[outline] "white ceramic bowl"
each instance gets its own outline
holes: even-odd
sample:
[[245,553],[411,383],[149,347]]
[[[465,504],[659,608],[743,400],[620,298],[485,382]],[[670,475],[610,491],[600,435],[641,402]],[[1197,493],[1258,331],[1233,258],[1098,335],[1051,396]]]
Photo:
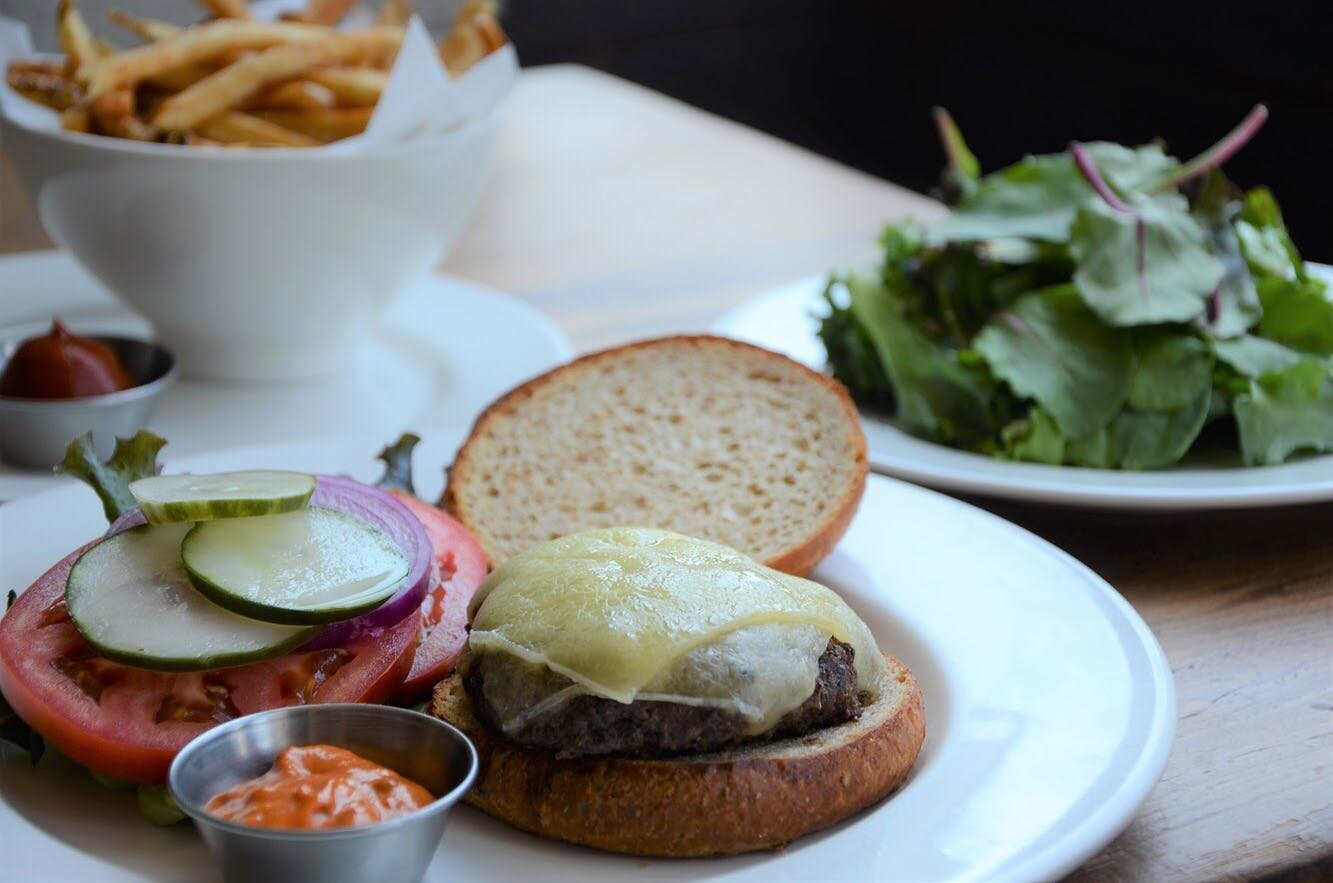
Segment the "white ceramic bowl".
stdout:
[[185,374],[227,379],[268,380],[307,378],[338,372],[362,331],[407,281],[436,263],[458,237],[481,194],[499,123],[498,111],[447,134],[414,139],[347,154],[293,149],[191,148],[37,129],[6,120],[2,139],[49,235],[110,289],[153,323],[160,339],[176,353]]

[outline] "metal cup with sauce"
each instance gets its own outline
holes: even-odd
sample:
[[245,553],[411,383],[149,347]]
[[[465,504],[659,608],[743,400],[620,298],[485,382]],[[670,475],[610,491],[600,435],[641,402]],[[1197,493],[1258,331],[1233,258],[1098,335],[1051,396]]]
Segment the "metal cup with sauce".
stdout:
[[[230,883],[334,883],[372,880],[381,883],[415,883],[422,878],[440,840],[451,809],[471,786],[479,770],[476,749],[459,730],[433,717],[406,709],[363,704],[326,704],[284,708],[240,718],[201,734],[180,752],[169,770],[168,785],[175,802],[194,820],[204,840],[221,863],[223,876]],[[268,771],[279,751],[292,745],[326,744],[341,747],[395,771],[429,790],[437,799],[408,815],[361,826],[315,830],[293,830],[253,827],[226,821],[207,813],[205,806],[214,795]]]

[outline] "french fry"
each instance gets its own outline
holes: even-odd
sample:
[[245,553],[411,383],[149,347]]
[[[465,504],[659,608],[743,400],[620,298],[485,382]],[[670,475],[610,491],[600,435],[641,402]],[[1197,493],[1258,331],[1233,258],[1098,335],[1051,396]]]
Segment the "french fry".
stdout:
[[383,0],[377,12],[375,20],[377,24],[405,27],[410,19],[413,12],[413,0]]
[[154,42],[175,36],[182,30],[174,25],[161,20],[136,17],[117,10],[109,10],[106,17],[116,25],[135,34],[147,42]]
[[337,98],[333,90],[322,84],[308,80],[293,80],[270,88],[256,95],[247,106],[253,109],[301,109],[334,107],[337,103]]
[[135,102],[133,90],[123,88],[104,93],[92,101],[90,107],[92,119],[98,130],[106,134],[133,140],[146,141],[157,140],[159,133],[157,129],[135,116]]
[[89,109],[82,105],[75,105],[66,109],[61,113],[60,120],[61,127],[68,131],[82,132],[87,133],[91,131],[91,122]]
[[230,111],[204,121],[194,130],[200,136],[219,143],[244,143],[257,146],[316,147],[320,142],[313,138],[251,114],[238,111]]
[[86,83],[101,56],[96,40],[83,17],[74,6],[72,0],[61,0],[57,8],[57,34],[61,50],[66,54],[70,70],[76,82]]
[[29,99],[54,109],[62,111],[78,103],[81,90],[64,74],[63,65],[57,62],[28,63],[16,62],[11,64],[6,72],[6,83]]
[[390,77],[386,71],[367,67],[325,67],[311,70],[305,75],[308,80],[328,88],[341,106],[360,106],[376,104]]
[[452,78],[458,78],[477,62],[506,43],[507,39],[496,17],[496,5],[490,0],[465,0],[449,30],[438,46],[440,57]]
[[218,68],[214,65],[199,63],[184,67],[167,71],[144,80],[144,84],[169,92],[181,92],[206,77],[215,73]]
[[391,70],[396,59],[398,49],[394,48],[367,54],[358,59],[352,60],[349,64],[358,67],[365,67],[386,72]]
[[[383,0],[377,11],[375,24],[406,27],[414,11],[415,4],[414,0]],[[365,65],[386,70],[392,67],[397,53],[387,53],[381,52],[375,57],[365,59]]]
[[197,63],[207,61],[237,50],[262,49],[283,44],[309,43],[328,39],[329,31],[323,27],[301,24],[227,20],[220,20],[190,27],[156,42],[124,51],[98,62],[92,73],[88,87],[88,95],[94,99],[108,90],[133,85],[152,77]]
[[[147,78],[142,82],[155,88],[171,92],[178,92],[183,90],[216,71],[218,67],[216,63],[200,62],[167,71]],[[139,18],[111,9],[107,14],[108,19],[119,26],[134,33],[148,43],[175,37],[182,29],[170,23],[154,19]]]
[[497,0],[463,0],[458,11],[455,15],[455,21],[459,21],[483,17],[495,19],[499,15]]
[[[414,0],[383,0],[378,8],[375,20],[376,24],[406,27],[412,16],[415,4]],[[386,71],[392,68],[397,53],[380,52],[376,57],[366,59],[364,66],[380,69]]]
[[356,0],[309,0],[304,15],[304,20],[331,27],[339,23],[356,4]]
[[17,59],[10,62],[6,74],[47,74],[62,77],[67,77],[67,66],[63,61],[49,60],[29,60]]
[[176,130],[191,128],[201,121],[237,106],[264,88],[293,78],[317,66],[337,63],[369,49],[388,48],[400,45],[404,31],[399,28],[375,27],[353,32],[333,34],[316,43],[298,43],[274,47],[242,59],[224,68],[164,102],[153,119],[153,124],[161,129]]
[[219,18],[242,19],[248,19],[252,18],[249,8],[244,0],[201,0],[203,6]]
[[76,105],[75,101],[68,99],[63,93],[55,92],[42,88],[30,88],[10,83],[11,88],[28,100],[47,107],[53,110],[64,111]]
[[439,53],[451,77],[456,79],[482,59],[505,44],[506,37],[495,20],[477,20],[451,30],[440,44]]
[[[155,87],[169,91],[181,91],[217,70],[219,66],[242,56],[250,50],[228,50],[209,63],[200,62],[150,77],[143,81]],[[147,42],[154,42],[178,35],[183,29],[168,22],[155,19],[138,18],[116,10],[110,10],[107,15],[112,22],[134,33]]]
[[369,107],[354,107],[295,111],[256,111],[255,115],[288,129],[299,132],[324,143],[335,141],[358,134],[364,131],[375,108]]

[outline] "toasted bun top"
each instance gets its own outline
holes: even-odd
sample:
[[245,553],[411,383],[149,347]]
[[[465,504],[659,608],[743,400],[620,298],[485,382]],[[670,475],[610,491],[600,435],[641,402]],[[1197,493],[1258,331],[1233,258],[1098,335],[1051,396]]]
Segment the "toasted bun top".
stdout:
[[787,573],[806,574],[831,550],[848,525],[863,492],[867,470],[865,441],[854,405],[839,383],[783,356],[740,342],[717,337],[687,336],[645,341],[586,356],[526,383],[497,401],[479,418],[451,469],[443,504],[479,538],[493,565],[546,540],[587,529],[631,524],[661,528],[720,542]]

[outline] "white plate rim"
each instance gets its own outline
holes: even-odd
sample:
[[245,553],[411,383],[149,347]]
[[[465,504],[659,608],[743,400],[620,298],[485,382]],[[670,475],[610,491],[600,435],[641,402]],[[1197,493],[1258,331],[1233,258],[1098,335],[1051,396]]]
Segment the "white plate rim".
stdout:
[[[1276,466],[1200,470],[1120,471],[999,460],[914,437],[873,414],[862,412],[871,469],[934,488],[998,498],[1081,507],[1130,510],[1179,510],[1232,509],[1318,503],[1333,500],[1333,454],[1314,455]],[[796,321],[795,311],[816,307],[828,277],[824,274],[795,280],[737,304],[713,323],[710,331],[780,351],[823,372],[822,349],[817,340],[795,339],[800,330],[774,331],[755,317],[773,309]],[[1284,474],[1316,471],[1309,464],[1328,465],[1324,478],[1302,475],[1283,481]],[[1248,476],[1256,481],[1252,485],[1217,482],[1217,476]],[[1333,282],[1333,267],[1310,262],[1311,269]],[[822,356],[813,359],[811,348],[817,347]]]
[[[1101,850],[1128,825],[1158,779],[1170,753],[1176,724],[1176,704],[1174,682],[1168,661],[1150,628],[1125,600],[1109,584],[1077,559],[1035,534],[992,513],[937,492],[888,477],[873,475],[868,483],[867,497],[889,492],[929,499],[967,518],[979,518],[1035,553],[1051,558],[1075,576],[1080,587],[1097,601],[1104,618],[1113,627],[1126,656],[1138,651],[1152,676],[1145,683],[1133,682],[1134,691],[1152,690],[1151,712],[1142,736],[1143,747],[1117,788],[1047,848],[1031,856],[1001,865],[994,874],[995,878],[1019,880],[1056,878],[1068,873]],[[343,438],[265,444],[195,455],[172,464],[191,469],[191,464],[226,459],[263,456],[266,451],[321,445],[341,451],[364,447],[360,440]],[[0,506],[0,513],[7,515],[42,507],[49,496],[69,493],[71,488],[58,488]],[[427,439],[437,445],[442,437],[456,442],[466,430],[462,427],[434,427]],[[366,447],[365,460],[370,461],[374,447]],[[866,815],[871,818],[878,809],[871,809]],[[218,468],[206,465],[193,468]]]
[[1059,561],[1075,573],[1117,614],[1136,640],[1133,648],[1142,650],[1152,674],[1150,684],[1154,697],[1151,725],[1145,740],[1146,747],[1112,799],[1103,803],[1101,812],[1087,817],[1066,837],[1066,848],[1063,855],[1056,853],[1043,862],[1039,856],[1004,869],[1004,878],[1014,880],[1062,879],[1107,846],[1128,827],[1160,778],[1173,748],[1177,724],[1177,700],[1174,677],[1169,660],[1151,628],[1129,602],[1108,582],[1076,557],[1031,531],[985,509],[935,490],[888,476],[872,475],[868,483],[879,481],[907,485],[914,491],[942,499],[972,516],[999,525],[1033,548]]

